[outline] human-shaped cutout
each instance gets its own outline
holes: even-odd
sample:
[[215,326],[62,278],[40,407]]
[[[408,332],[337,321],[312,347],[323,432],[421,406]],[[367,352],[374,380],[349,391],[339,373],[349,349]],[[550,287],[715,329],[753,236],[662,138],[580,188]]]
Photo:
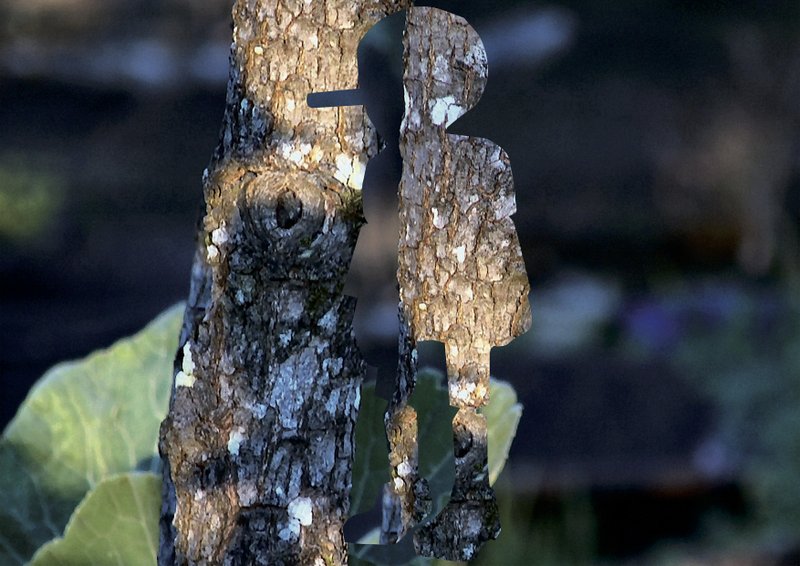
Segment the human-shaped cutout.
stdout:
[[[446,133],[447,127],[477,104],[487,81],[487,56],[477,32],[462,18],[439,9],[422,7],[409,9],[404,44],[404,78],[405,114],[401,125],[400,148],[404,170],[399,191],[400,238],[398,253],[398,279],[400,291],[400,343],[398,374],[385,419],[392,479],[384,489],[381,543],[395,543],[416,526],[415,547],[420,554],[455,560],[469,560],[485,542],[499,534],[497,504],[488,482],[486,418],[476,411],[488,401],[490,348],[505,345],[530,327],[529,284],[512,216],[516,209],[510,165],[506,152],[489,140]],[[419,527],[429,506],[426,481],[418,476],[416,411],[408,404],[416,379],[416,342],[431,339],[445,344],[450,404],[459,409],[453,422],[456,474],[450,502],[434,520]]]
[[454,560],[469,560],[485,541],[499,534],[496,501],[488,482],[486,418],[476,411],[488,402],[490,348],[504,345],[530,328],[529,284],[512,216],[516,209],[509,158],[499,146],[486,139],[449,134],[445,129],[477,103],[487,82],[487,56],[478,34],[463,18],[435,8],[410,8],[404,42],[404,81],[406,110],[401,129],[400,149],[403,160],[403,174],[399,194],[401,231],[398,266],[402,313],[409,326],[410,353],[416,340],[437,340],[445,344],[450,404],[459,409],[453,422],[456,474],[450,501],[440,514],[415,532],[415,546],[420,554]]

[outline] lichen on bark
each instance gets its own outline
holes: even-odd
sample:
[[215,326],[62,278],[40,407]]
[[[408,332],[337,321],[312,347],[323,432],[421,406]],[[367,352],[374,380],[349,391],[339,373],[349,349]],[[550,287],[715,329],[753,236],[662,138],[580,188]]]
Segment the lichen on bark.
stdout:
[[189,298],[175,365],[176,381],[159,441],[164,471],[159,564],[346,564],[347,556],[342,527],[347,515],[353,453],[353,432],[364,365],[354,342],[351,323],[355,301],[341,292],[361,222],[360,193],[366,161],[378,151],[375,133],[362,107],[309,109],[305,97],[313,92],[351,89],[357,87],[357,43],[378,20],[409,5],[406,0],[239,0],[234,5],[230,79],[220,142],[203,177],[206,211],[199,232]]

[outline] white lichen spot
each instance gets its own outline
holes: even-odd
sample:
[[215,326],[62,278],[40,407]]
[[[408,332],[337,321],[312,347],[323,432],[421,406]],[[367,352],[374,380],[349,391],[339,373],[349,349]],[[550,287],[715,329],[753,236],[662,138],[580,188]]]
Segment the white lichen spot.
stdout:
[[404,488],[405,484],[403,480],[401,478],[397,477],[396,476],[393,481],[395,491],[400,491]]
[[337,169],[333,176],[342,183],[346,185],[352,173],[352,160],[347,154],[340,154],[336,157],[335,161]]
[[474,553],[474,544],[470,543],[464,547],[464,551],[463,552],[465,557],[468,559],[472,558],[472,557]]
[[264,50],[262,46],[260,45],[258,45],[254,47],[254,50],[255,54],[259,55],[263,55],[264,54]]
[[189,374],[193,374],[195,369],[195,365],[192,354],[191,349],[191,343],[187,341],[183,346],[183,350],[182,369],[185,373]]
[[219,256],[219,249],[215,245],[211,244],[206,247],[206,258],[209,263],[214,262]]
[[297,497],[289,503],[287,510],[290,518],[290,522],[293,520],[299,522],[300,525],[307,526],[312,525],[312,503],[310,498],[304,497]]
[[199,489],[195,492],[194,496],[194,500],[196,501],[200,501],[204,499],[205,494],[204,490],[200,489]]
[[314,566],[326,566],[326,563],[324,559],[320,557],[317,557],[314,562]]
[[310,158],[313,163],[318,163],[322,160],[324,156],[324,152],[318,147],[313,147],[310,153]]
[[177,374],[175,378],[175,387],[193,387],[196,380],[193,374],[195,366],[191,351],[191,346],[189,341],[183,346],[183,356],[181,369]]
[[440,54],[435,57],[434,63],[433,76],[434,79],[444,83],[450,83],[450,74],[451,66],[448,60],[442,55]]
[[291,112],[295,110],[296,106],[295,100],[290,98],[289,98],[285,100],[285,104],[286,110],[290,111]]
[[440,126],[442,125],[449,126],[464,113],[464,109],[460,106],[456,104],[453,96],[448,96],[437,99],[430,104],[430,110],[431,118],[434,124]]
[[235,456],[239,454],[240,445],[245,440],[243,433],[244,429],[240,427],[230,432],[229,437],[227,444],[227,449],[230,454]]
[[288,159],[291,154],[293,150],[293,145],[285,141],[281,141],[276,147],[277,153],[281,155],[283,158]]
[[347,186],[356,190],[362,190],[366,169],[366,162],[359,156],[353,157],[351,172],[347,182]]
[[438,99],[434,101],[431,107],[431,118],[434,124],[441,125],[445,122],[447,114],[448,105],[446,101],[448,98],[454,102],[452,95],[443,99]]
[[481,42],[473,44],[469,51],[465,55],[465,63],[469,66],[476,69],[480,77],[486,77],[488,68],[486,51]]
[[194,376],[187,374],[183,371],[179,371],[176,375],[175,380],[175,387],[185,387],[192,388],[196,380]]
[[277,413],[277,418],[283,428],[291,430],[295,429],[301,416],[302,397],[297,394],[297,375],[313,375],[320,371],[316,361],[316,352],[312,346],[288,357],[285,361],[278,366],[274,372],[274,385],[273,390],[281,392],[271,400],[270,404]]
[[279,334],[279,341],[281,346],[285,347],[290,343],[293,336],[293,331],[290,329]]
[[282,540],[287,541],[295,540],[299,537],[300,531],[300,524],[296,521],[289,521],[289,523],[279,531],[278,535]]
[[440,215],[438,208],[432,207],[431,210],[433,217],[433,225],[438,229],[443,229],[446,224],[446,219]]
[[305,304],[295,298],[286,302],[283,307],[283,314],[287,321],[294,322],[299,321],[305,312]]
[[229,241],[229,236],[224,226],[224,225],[213,230],[211,234],[211,242],[217,246],[223,245]]
[[330,394],[325,404],[327,410],[331,415],[335,415],[338,407],[339,397],[339,389],[334,389]]
[[463,263],[465,260],[466,254],[466,250],[465,245],[462,245],[457,247],[453,250],[459,263]]
[[289,156],[289,160],[293,162],[298,165],[302,163],[303,159],[303,155],[302,154],[299,150],[294,150]]
[[418,309],[421,311],[426,311],[427,309],[427,304],[423,302],[420,302],[418,305]]
[[335,376],[339,374],[343,366],[343,358],[329,358],[322,361],[322,367],[323,371],[326,371]]
[[335,158],[336,170],[333,176],[342,183],[351,188],[357,190],[361,190],[363,186],[363,182],[366,170],[366,161],[359,155],[351,157],[345,154],[340,154]]
[[450,383],[448,387],[449,391],[449,395],[451,399],[457,399],[463,402],[466,402],[474,398],[473,394],[476,390],[476,385],[470,382],[465,384],[455,383]]
[[328,332],[332,332],[335,328],[338,321],[338,316],[335,309],[331,309],[319,320],[319,326]]
[[254,417],[259,419],[263,419],[266,415],[267,411],[267,405],[258,403],[251,406],[250,409]]
[[414,107],[412,98],[404,84],[403,88],[404,102],[404,112],[401,124],[401,130],[406,129],[410,121],[411,125],[417,127],[420,125],[419,120],[419,114]]
[[249,506],[256,502],[258,495],[258,491],[254,481],[248,481],[240,482],[237,487],[237,494],[239,498],[239,504],[242,506]]
[[406,477],[410,475],[413,471],[411,465],[404,459],[397,467],[397,472],[398,476],[402,477]]

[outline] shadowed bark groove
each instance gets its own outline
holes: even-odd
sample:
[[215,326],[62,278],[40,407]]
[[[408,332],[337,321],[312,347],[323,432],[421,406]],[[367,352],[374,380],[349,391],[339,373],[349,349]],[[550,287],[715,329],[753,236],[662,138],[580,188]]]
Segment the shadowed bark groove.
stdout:
[[[408,322],[401,348],[400,381],[388,423],[411,419],[410,408],[405,405],[414,383],[414,346],[417,340],[437,340],[445,344],[450,404],[459,409],[453,422],[456,475],[450,501],[438,516],[415,531],[415,546],[420,554],[454,560],[470,560],[484,542],[500,534],[496,500],[488,482],[486,419],[476,411],[488,401],[490,348],[506,344],[530,328],[529,284],[512,216],[516,209],[509,159],[504,151],[489,140],[448,134],[445,129],[478,102],[487,80],[486,54],[480,38],[464,19],[436,8],[413,8],[409,11],[404,42],[404,81],[406,110],[401,127],[400,148],[404,163],[400,192],[400,234],[398,269],[401,300],[401,319]],[[405,530],[415,523],[413,498],[396,465],[393,469],[394,497],[402,502]],[[404,447],[409,439],[389,434],[393,452],[417,453]],[[416,436],[416,426],[406,425],[405,430]]]
[[347,515],[353,453],[353,433],[364,366],[351,333],[354,300],[341,293],[362,218],[360,189],[367,161],[377,152],[377,139],[362,107],[309,109],[305,101],[308,93],[352,89],[357,86],[357,45],[369,28],[386,15],[408,7],[408,0],[238,0],[234,6],[230,77],[220,142],[203,177],[206,212],[200,229],[187,308],[178,351],[169,413],[162,425],[159,448],[165,465],[159,564],[291,564],[340,565],[348,562],[342,527]]

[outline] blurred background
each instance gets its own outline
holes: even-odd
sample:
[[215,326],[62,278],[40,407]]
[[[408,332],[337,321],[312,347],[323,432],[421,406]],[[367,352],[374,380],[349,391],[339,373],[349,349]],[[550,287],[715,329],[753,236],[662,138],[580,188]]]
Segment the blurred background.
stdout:
[[[514,383],[525,409],[499,489],[504,533],[480,553],[477,564],[659,564],[760,565],[800,563],[800,19],[800,3],[787,1],[635,0],[567,0],[556,2],[497,0],[490,2],[428,2],[466,17],[483,39],[488,53],[490,81],[479,105],[449,131],[489,138],[508,151],[514,172],[518,209],[515,218],[532,286],[533,329],[510,345],[493,351],[493,374]],[[230,27],[230,0],[4,0],[0,5],[0,367],[4,427],[32,384],[52,363],[81,356],[133,332],[186,294],[201,196],[200,176],[217,141],[223,111]],[[365,190],[366,219],[347,290],[359,297],[356,335],[370,363],[391,368],[395,336],[396,186],[401,170],[395,137],[402,111],[400,16],[375,27],[361,46],[360,69],[371,115],[388,146],[369,166]],[[425,348],[422,358],[442,364],[441,349]]]

